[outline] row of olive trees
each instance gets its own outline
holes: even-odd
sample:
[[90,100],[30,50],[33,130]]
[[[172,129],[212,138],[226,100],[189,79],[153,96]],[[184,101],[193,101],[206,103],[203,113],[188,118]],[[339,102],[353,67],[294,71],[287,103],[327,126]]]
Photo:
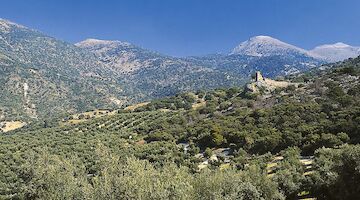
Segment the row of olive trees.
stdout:
[[96,162],[97,172],[94,174],[88,174],[85,168],[78,159],[72,158],[64,158],[46,153],[36,154],[22,167],[23,171],[19,175],[25,182],[17,197],[21,199],[210,199],[284,199],[284,197],[278,188],[277,184],[269,178],[257,166],[251,166],[245,171],[225,170],[227,171],[206,171],[193,175],[186,167],[179,167],[171,163],[167,164],[159,168],[155,168],[150,162],[131,158],[123,158],[110,154],[108,150],[103,147],[99,147],[96,151]]

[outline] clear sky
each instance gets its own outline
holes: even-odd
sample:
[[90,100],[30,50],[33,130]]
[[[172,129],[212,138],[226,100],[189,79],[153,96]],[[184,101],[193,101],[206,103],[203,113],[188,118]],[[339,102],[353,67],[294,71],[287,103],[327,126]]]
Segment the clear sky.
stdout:
[[0,18],[4,18],[41,31],[51,36],[73,43],[89,38],[127,41],[140,46],[166,54],[178,56],[195,55],[202,55],[212,53],[227,53],[240,42],[256,35],[268,35],[309,50],[317,45],[327,43],[334,43],[339,41],[360,47],[360,0],[96,0],[0,0]]

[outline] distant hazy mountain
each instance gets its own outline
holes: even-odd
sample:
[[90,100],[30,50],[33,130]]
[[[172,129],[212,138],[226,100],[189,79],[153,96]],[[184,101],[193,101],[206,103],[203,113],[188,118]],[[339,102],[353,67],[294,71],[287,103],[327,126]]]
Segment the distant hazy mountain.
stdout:
[[281,41],[277,39],[273,38],[269,36],[255,36],[235,47],[231,53],[231,55],[243,55],[259,57],[270,56],[276,56],[274,55],[283,56],[293,56],[301,55],[311,57],[315,59],[323,60],[327,62],[335,62],[344,60],[350,58],[354,58],[360,55],[360,47],[356,47],[345,44],[340,42],[333,44],[327,44],[315,47],[315,48],[309,51]]
[[312,54],[322,58],[329,62],[335,62],[344,60],[350,58],[354,58],[360,55],[360,47],[356,47],[352,46],[339,42],[340,43],[322,45],[314,48],[314,49],[310,51],[311,53]]

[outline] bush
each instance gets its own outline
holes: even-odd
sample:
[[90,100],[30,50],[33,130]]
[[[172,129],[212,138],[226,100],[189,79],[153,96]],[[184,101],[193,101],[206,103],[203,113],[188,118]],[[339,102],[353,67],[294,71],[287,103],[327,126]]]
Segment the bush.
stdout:
[[324,148],[320,149],[315,152],[315,156],[316,158],[313,167],[315,171],[309,178],[310,190],[311,194],[320,199],[338,200],[353,199],[360,199],[360,186],[359,182],[360,178],[360,145],[353,146],[349,145],[346,145],[339,149],[328,149]]
[[216,171],[215,172],[207,171],[201,173],[195,177],[194,181],[195,199],[204,199],[208,200],[213,199],[242,199],[246,200],[259,199],[284,199],[284,197],[277,188],[277,184],[266,177],[266,175],[262,173],[260,169],[254,166],[251,166],[248,171],[244,171],[240,172],[234,170]]
[[146,137],[145,139],[147,142],[160,141],[173,141],[174,139],[174,137],[170,134],[166,132],[155,132],[157,133],[153,133]]
[[206,148],[204,152],[204,157],[206,158],[210,158],[211,157],[213,153],[211,149],[210,148]]

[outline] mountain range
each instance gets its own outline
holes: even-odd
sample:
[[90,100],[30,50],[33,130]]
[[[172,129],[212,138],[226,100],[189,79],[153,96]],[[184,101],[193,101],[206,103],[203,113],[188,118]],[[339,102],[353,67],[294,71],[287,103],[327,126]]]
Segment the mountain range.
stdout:
[[114,108],[128,104],[176,94],[181,91],[190,91],[223,87],[240,86],[248,80],[255,71],[261,70],[265,76],[270,77],[282,76],[311,69],[324,63],[337,61],[360,54],[360,48],[338,43],[333,45],[324,45],[308,51],[267,36],[256,36],[240,44],[231,53],[181,58],[164,55],[126,42],[89,39],[75,44],[71,44],[46,35],[40,32],[0,18],[0,121],[20,119],[24,120],[41,119],[99,108]]
[[333,44],[327,44],[318,46],[310,50],[306,50],[287,43],[281,41],[277,39],[267,36],[255,36],[246,41],[242,42],[241,44],[234,48],[231,54],[243,55],[259,57],[279,55],[283,55],[286,56],[298,54],[326,61],[327,62],[336,62],[344,60],[350,58],[354,58],[360,55],[360,47],[351,46],[347,44],[340,42]]

